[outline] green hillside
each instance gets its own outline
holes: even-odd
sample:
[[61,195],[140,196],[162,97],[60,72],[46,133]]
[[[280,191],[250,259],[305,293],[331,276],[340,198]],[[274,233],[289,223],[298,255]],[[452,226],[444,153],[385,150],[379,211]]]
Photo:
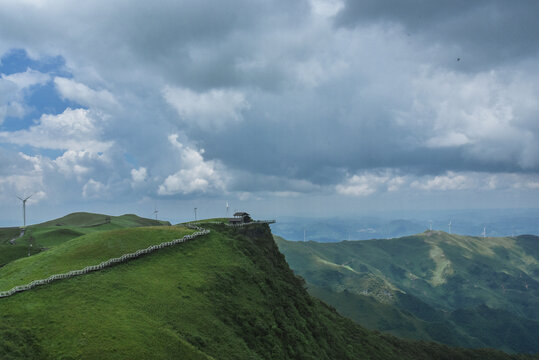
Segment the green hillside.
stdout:
[[[21,229],[16,227],[8,228],[0,228],[0,268],[13,260],[35,254],[54,247],[74,238],[87,234],[104,231],[136,227],[170,225],[170,223],[151,219],[142,218],[132,214],[117,216],[79,212],[70,214],[64,217],[39,224],[27,226],[23,237],[18,237],[21,233]],[[14,243],[9,242],[13,239]]]
[[[453,235],[437,231],[397,239],[360,241],[344,241],[339,243],[291,242],[275,237],[280,249],[295,272],[305,278],[312,294],[334,306],[343,314],[367,327],[410,338],[439,341],[447,344],[474,347],[494,347],[512,352],[539,352],[539,284],[539,238],[531,236],[512,238],[482,238]],[[474,321],[470,321],[471,314],[475,314]]]
[[[0,300],[0,359],[333,359],[513,359],[526,357],[508,355],[491,350],[469,350],[450,348],[438,344],[406,341],[366,330],[339,315],[331,308],[308,295],[301,280],[295,277],[278,250],[267,225],[253,225],[241,228],[231,228],[223,225],[205,224],[212,233],[178,245],[162,249],[132,261],[85,275],[59,281],[8,297]],[[188,231],[180,226],[168,228],[141,228],[91,234],[64,243],[53,250],[7,265],[1,278],[12,278],[24,273],[27,278],[43,275],[50,266],[65,267],[78,266],[89,259],[97,261],[105,256],[111,256],[135,247],[174,238]]]

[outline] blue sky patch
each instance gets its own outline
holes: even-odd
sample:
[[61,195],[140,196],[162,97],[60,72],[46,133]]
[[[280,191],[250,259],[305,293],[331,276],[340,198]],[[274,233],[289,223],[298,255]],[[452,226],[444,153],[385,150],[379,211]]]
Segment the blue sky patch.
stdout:
[[[14,131],[26,129],[35,124],[42,114],[60,114],[67,108],[82,108],[80,104],[60,97],[55,87],[54,82],[52,80],[43,85],[36,85],[31,87],[25,91],[24,100],[24,104],[30,109],[23,118],[6,117],[4,121],[0,126],[0,131]],[[52,78],[56,76],[60,76],[68,78],[72,78],[71,74],[65,70],[65,61],[62,56],[50,57],[45,57],[38,60],[31,59],[24,49],[13,49],[2,56],[0,66],[0,73],[7,75],[24,72],[29,68],[40,72],[49,74]]]

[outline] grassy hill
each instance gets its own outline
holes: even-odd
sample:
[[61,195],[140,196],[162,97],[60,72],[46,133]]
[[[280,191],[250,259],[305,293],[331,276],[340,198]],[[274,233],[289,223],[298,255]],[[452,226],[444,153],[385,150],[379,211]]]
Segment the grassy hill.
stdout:
[[[335,310],[307,294],[301,280],[293,274],[278,249],[267,225],[254,225],[242,228],[232,228],[221,225],[207,224],[210,234],[98,272],[56,282],[0,300],[0,358],[5,359],[341,359],[516,359],[525,357],[508,355],[491,350],[463,350],[436,344],[407,341],[367,330],[340,316]],[[79,266],[85,261],[97,261],[104,256],[110,256],[127,249],[177,237],[190,230],[179,226],[167,228],[140,228],[90,234],[67,242],[41,254],[6,265],[0,278],[42,276],[50,266],[64,267]]]
[[281,238],[276,238],[278,244],[292,268],[310,284],[312,293],[337,308],[341,313],[370,328],[389,332],[404,337],[438,341],[453,345],[479,347],[490,346],[513,352],[539,352],[539,344],[536,340],[539,335],[539,237],[525,236],[514,238],[482,238],[453,235],[438,231],[428,231],[418,235],[389,240],[345,241],[339,243],[289,242]]
[[[13,260],[35,254],[58,245],[82,235],[111,230],[145,226],[153,226],[170,225],[170,223],[151,219],[142,218],[132,214],[117,216],[80,212],[70,214],[64,217],[39,224],[27,226],[23,236],[19,238],[22,229],[16,227],[6,228],[0,228],[0,268]],[[9,243],[14,238],[14,244]]]

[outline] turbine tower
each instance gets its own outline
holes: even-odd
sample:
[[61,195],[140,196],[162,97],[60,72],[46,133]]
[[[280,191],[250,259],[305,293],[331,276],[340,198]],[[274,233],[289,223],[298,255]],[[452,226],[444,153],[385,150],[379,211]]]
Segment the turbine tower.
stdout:
[[18,196],[16,197],[21,200],[23,205],[23,227],[26,227],[26,202],[33,194],[25,198],[24,199]]
[[431,232],[432,230],[432,220],[430,220],[429,223],[429,228]]
[[484,239],[486,236],[486,226],[484,226],[483,232],[482,235]]
[[449,229],[449,234],[453,233],[451,231],[451,229],[452,223],[450,219],[449,225],[448,223]]
[[155,216],[155,220],[157,220],[157,215],[159,211],[158,211],[156,207],[155,208],[155,209],[153,213]]
[[197,209],[195,206],[194,211],[194,216],[196,222],[197,219]]
[[228,219],[229,214],[228,216],[229,212],[229,204],[227,200],[226,205],[226,216]]

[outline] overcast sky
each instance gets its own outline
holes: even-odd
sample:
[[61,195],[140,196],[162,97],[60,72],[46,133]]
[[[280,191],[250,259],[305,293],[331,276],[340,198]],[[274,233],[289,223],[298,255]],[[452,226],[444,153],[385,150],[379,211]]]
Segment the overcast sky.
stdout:
[[28,201],[28,222],[35,222],[77,211],[93,211],[112,214],[133,213],[149,217],[157,206],[160,217],[176,222],[189,218],[197,206],[201,217],[224,216],[226,200],[232,210],[250,210],[255,217],[350,215],[382,210],[538,207],[539,195],[539,32],[538,1],[324,0],[126,1],[0,0],[0,226],[20,223],[21,207],[15,195],[35,195]]

